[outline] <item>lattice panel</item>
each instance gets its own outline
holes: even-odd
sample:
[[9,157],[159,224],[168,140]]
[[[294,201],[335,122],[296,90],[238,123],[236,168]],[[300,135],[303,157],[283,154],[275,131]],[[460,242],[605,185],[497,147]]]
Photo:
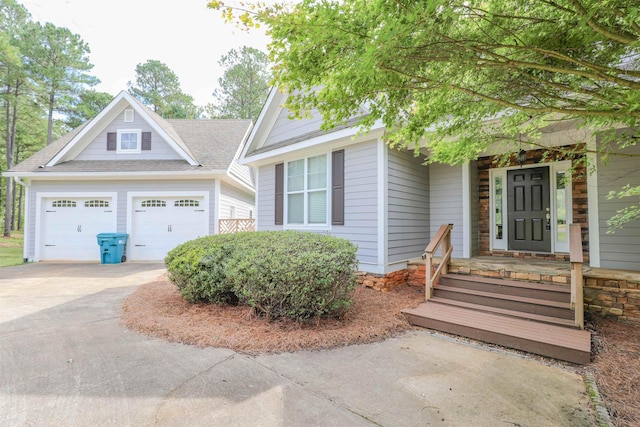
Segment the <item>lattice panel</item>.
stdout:
[[229,234],[239,232],[248,231],[255,231],[255,219],[219,219],[219,234]]

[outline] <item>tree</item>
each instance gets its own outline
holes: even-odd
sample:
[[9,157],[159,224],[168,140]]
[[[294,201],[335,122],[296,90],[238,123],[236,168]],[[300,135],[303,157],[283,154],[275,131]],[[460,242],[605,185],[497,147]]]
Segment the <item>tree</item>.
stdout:
[[99,83],[98,79],[88,73],[93,67],[88,58],[90,51],[88,46],[79,35],[74,34],[67,28],[57,27],[50,23],[44,25],[34,24],[30,26],[31,30],[24,33],[25,66],[30,67],[31,72],[34,77],[39,95],[47,111],[48,122],[47,145],[53,141],[53,118],[54,112],[66,113],[79,103],[79,96],[87,86],[91,87]]
[[268,58],[266,54],[255,48],[244,46],[239,50],[232,49],[218,61],[219,66],[225,69],[224,75],[218,81],[220,88],[214,91],[213,96],[217,99],[217,104],[210,107],[210,113],[213,117],[248,119],[256,120],[268,95],[270,75]]
[[81,90],[79,94],[79,103],[73,108],[68,111],[66,115],[66,124],[69,128],[74,129],[94,117],[108,105],[114,97],[111,94],[103,92],[98,92],[92,89]]
[[135,83],[128,81],[129,92],[159,115],[166,118],[196,118],[200,110],[193,103],[193,97],[182,92],[177,75],[165,64],[157,60],[147,60],[147,62],[136,65],[136,76]]
[[[299,117],[316,108],[323,116],[325,128],[329,128],[360,116],[359,124],[364,130],[380,119],[390,131],[386,137],[390,145],[425,147],[431,152],[429,161],[454,164],[475,158],[487,148],[502,144],[505,151],[517,151],[521,140],[534,146],[544,126],[562,120],[602,131],[619,127],[634,128],[640,118],[640,15],[637,3],[623,0],[355,0],[327,1],[304,0],[295,4],[258,5],[252,10],[233,10],[214,0],[208,7],[223,9],[226,19],[237,19],[244,26],[267,25],[271,36],[270,58],[274,64],[274,79],[283,90],[289,93],[288,106]],[[602,140],[597,149],[604,155],[615,155],[619,150],[636,143],[637,131]],[[627,211],[626,220],[640,218],[637,210]],[[581,144],[579,155],[591,148]],[[364,105],[369,114],[360,114]]]

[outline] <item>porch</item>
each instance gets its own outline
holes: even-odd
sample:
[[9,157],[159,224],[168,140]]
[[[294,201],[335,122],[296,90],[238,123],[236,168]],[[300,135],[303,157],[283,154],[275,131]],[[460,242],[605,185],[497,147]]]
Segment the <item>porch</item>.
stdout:
[[[583,309],[599,315],[614,316],[625,320],[640,321],[639,276],[638,272],[582,267],[581,249],[573,252],[571,262],[526,258],[508,258],[492,256],[483,256],[466,259],[450,259],[451,248],[446,239],[448,232],[443,228],[426,249],[425,259],[413,259],[408,263],[409,284],[425,286],[425,302],[415,308],[402,311],[412,324],[580,364],[590,363],[590,332],[583,330]],[[574,237],[572,244],[575,248],[581,248],[580,227],[572,225]],[[441,257],[433,256],[442,241]]]

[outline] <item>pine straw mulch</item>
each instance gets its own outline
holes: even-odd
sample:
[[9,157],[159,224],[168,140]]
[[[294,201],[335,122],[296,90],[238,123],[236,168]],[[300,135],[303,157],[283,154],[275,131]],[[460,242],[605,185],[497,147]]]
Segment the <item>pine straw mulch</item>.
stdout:
[[[412,328],[401,314],[402,309],[416,306],[423,301],[423,290],[405,284],[385,293],[362,287],[356,289],[353,306],[343,320],[326,319],[310,325],[302,325],[289,321],[269,322],[254,315],[250,308],[187,303],[183,300],[175,287],[165,276],[156,281],[142,285],[124,302],[122,321],[127,328],[158,338],[201,347],[221,347],[247,354],[274,353],[331,348],[353,344],[380,341]],[[593,335],[592,364],[578,369],[551,359],[520,352],[523,356],[576,371],[593,373],[600,393],[616,427],[640,427],[640,330],[640,326],[594,316],[586,325]]]
[[125,301],[122,319],[126,327],[148,335],[176,342],[203,347],[221,347],[248,354],[289,352],[303,350],[325,349],[354,344],[380,341],[412,328],[401,313],[402,309],[416,306],[423,301],[424,295],[420,289],[406,285],[397,287],[388,292],[381,292],[358,286],[355,292],[353,304],[344,319],[323,319],[306,325],[284,320],[269,322],[253,314],[251,308],[240,306],[219,306],[212,304],[191,304],[183,300],[174,285],[164,276],[160,280],[142,285]]
[[618,427],[635,427],[640,426],[640,324],[623,323],[615,320],[599,317],[594,317],[587,324],[592,333],[592,363],[584,368],[593,373],[601,396],[612,418],[613,423]]

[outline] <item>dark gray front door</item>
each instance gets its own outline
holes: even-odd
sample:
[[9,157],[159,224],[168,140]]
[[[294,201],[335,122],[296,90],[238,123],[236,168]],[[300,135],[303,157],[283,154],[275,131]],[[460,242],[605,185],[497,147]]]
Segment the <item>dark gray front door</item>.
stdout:
[[509,226],[508,237],[510,250],[520,250],[542,252],[550,252],[551,248],[549,168],[547,167],[511,170],[507,172],[508,188],[508,216]]

